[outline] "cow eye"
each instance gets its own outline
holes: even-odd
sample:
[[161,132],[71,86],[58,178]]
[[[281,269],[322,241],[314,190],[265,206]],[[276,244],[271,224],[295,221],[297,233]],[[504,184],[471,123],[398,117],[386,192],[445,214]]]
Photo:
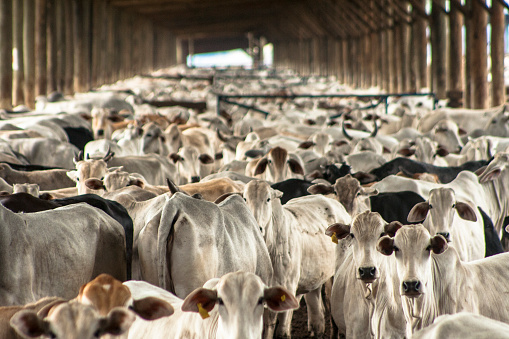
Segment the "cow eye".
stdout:
[[394,246],[393,245],[393,250],[396,252],[400,251],[398,247]]
[[429,209],[432,209],[433,207],[430,203],[429,205]]
[[388,234],[386,232],[382,232],[380,235],[380,237],[382,237]]
[[98,330],[94,333],[94,337],[99,338],[101,336],[101,332],[102,331]]
[[57,337],[55,333],[51,331],[49,333],[49,337],[53,339],[56,339]]
[[219,306],[220,305],[224,305],[224,300],[223,302],[222,298],[218,298],[217,302]]
[[267,198],[267,202],[270,202],[271,200],[271,198]]
[[262,297],[261,296],[258,300],[257,304],[259,305],[263,305],[264,301],[264,298]]
[[453,204],[452,207],[453,209],[456,208],[456,204]]
[[426,251],[430,251],[431,249],[431,245],[429,245],[426,247]]
[[354,234],[352,233],[350,233],[350,236],[352,239],[355,238]]

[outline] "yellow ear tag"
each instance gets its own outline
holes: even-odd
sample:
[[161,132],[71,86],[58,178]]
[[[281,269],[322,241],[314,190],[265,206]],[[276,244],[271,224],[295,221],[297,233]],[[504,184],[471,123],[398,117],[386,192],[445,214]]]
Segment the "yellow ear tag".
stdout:
[[203,308],[201,303],[199,303],[197,304],[199,313],[202,318],[202,319],[206,319],[206,318],[210,317],[210,316],[207,310]]
[[284,302],[286,300],[286,296],[283,294],[281,297],[281,301]]
[[338,239],[336,235],[336,233],[335,231],[331,237],[332,242],[336,244],[338,244]]

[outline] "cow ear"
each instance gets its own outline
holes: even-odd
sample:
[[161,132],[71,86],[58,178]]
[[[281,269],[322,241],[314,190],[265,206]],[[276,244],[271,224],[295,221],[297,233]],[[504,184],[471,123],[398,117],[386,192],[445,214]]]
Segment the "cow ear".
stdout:
[[456,202],[456,212],[457,210],[459,216],[463,219],[475,222],[477,219],[476,215],[474,211],[471,207],[471,206],[466,203],[460,202]]
[[363,195],[371,196],[375,196],[379,194],[379,192],[376,188],[370,187],[363,187],[362,189],[361,187],[360,193]]
[[284,194],[282,191],[275,189],[273,191],[273,198],[278,199],[282,198]]
[[[336,223],[331,225],[326,229],[325,234],[326,235],[332,237],[332,241],[336,243],[337,243],[337,239],[343,239],[349,235],[350,233],[350,229],[351,229],[350,225],[343,224],[339,223]],[[335,237],[336,239],[333,238]]]
[[246,151],[244,155],[249,158],[257,158],[262,157],[265,155],[265,151],[258,149],[254,149]]
[[273,287],[264,289],[264,300],[269,308],[273,311],[279,312],[298,308],[299,306],[298,300],[285,288],[281,286],[277,286]]
[[303,142],[297,147],[303,149],[308,149],[316,144],[312,141],[304,141],[306,142]]
[[500,168],[494,168],[487,171],[486,170],[481,173],[480,180],[479,178],[480,183],[484,183],[490,181],[496,180],[497,179],[501,176],[502,172]]
[[72,180],[76,182],[77,182],[77,178],[78,174],[77,170],[72,170],[67,172],[66,171],[66,175]]
[[178,161],[182,161],[182,157],[176,153],[173,153],[169,155],[170,159],[173,160],[174,163],[177,163]]
[[373,174],[359,171],[351,175],[358,180],[359,180],[360,184],[362,185],[373,182],[377,180],[377,177],[374,175]]
[[92,120],[92,116],[89,114],[85,113],[82,113],[78,115],[83,119],[87,121],[91,121]]
[[411,210],[408,215],[407,220],[409,222],[419,222],[423,221],[426,217],[428,213],[429,209],[429,203],[427,202],[420,202],[422,203],[417,203]]
[[479,176],[486,170],[487,166],[486,164],[485,166],[483,166],[478,169],[474,172],[477,176]]
[[411,156],[415,154],[415,150],[413,149],[407,148],[403,148],[399,150],[398,153],[406,157],[407,157]]
[[85,181],[85,185],[89,188],[94,190],[105,189],[105,187],[102,180],[94,178],[90,178]]
[[437,150],[436,154],[442,157],[447,156],[449,154],[448,150],[443,147],[444,146],[439,145],[438,149]]
[[465,129],[461,128],[458,128],[458,135],[461,136],[466,135],[468,133]]
[[396,233],[403,225],[403,224],[398,221],[393,221],[388,224],[386,224],[384,228],[384,232],[391,237],[394,237]]
[[330,185],[324,184],[316,184],[311,186],[307,188],[308,193],[313,194],[321,194],[325,195],[327,194],[331,194],[335,192],[333,186],[329,184]]
[[214,159],[209,155],[204,153],[200,155],[198,159],[203,164],[210,164],[214,163]]
[[145,185],[144,181],[138,178],[130,178],[129,181],[128,186],[137,186],[144,189]]
[[223,159],[223,153],[221,152],[217,152],[219,153],[215,153],[214,158],[215,160],[219,160]]
[[154,297],[147,297],[139,300],[134,300],[133,304],[132,309],[135,313],[141,317],[146,320],[155,320],[164,317],[172,315],[174,312],[174,308],[167,302],[161,299]]
[[434,237],[430,239],[430,249],[436,254],[440,254],[444,252],[448,247],[447,240],[441,235],[435,235]]
[[292,172],[297,174],[304,175],[304,170],[300,163],[294,159],[290,159],[289,158],[288,163]]
[[24,337],[29,338],[36,338],[40,336],[44,335],[48,332],[49,328],[49,324],[45,321],[38,317],[35,311],[31,310],[22,310],[13,315],[10,320],[10,324],[18,333]]
[[52,195],[53,194],[48,193],[43,193],[39,195],[39,199],[46,200],[52,200],[56,198]]
[[201,314],[205,311],[209,312],[213,309],[218,298],[217,295],[217,291],[201,287],[196,289],[187,296],[184,301],[181,307],[182,311],[187,312],[196,312]]
[[259,175],[265,172],[268,163],[268,159],[266,158],[261,158],[257,163],[256,168],[255,166],[254,176]]
[[225,193],[218,197],[214,202],[215,204],[219,204],[225,200],[232,195],[236,195],[235,194],[242,196],[241,197],[243,196],[242,192],[228,192],[230,193]]
[[120,335],[128,331],[132,324],[136,319],[134,313],[124,308],[119,307],[115,307],[108,313],[107,317],[102,318],[100,321],[100,332],[115,335]]
[[377,244],[377,250],[381,253],[387,256],[391,255],[394,251],[394,238],[387,236],[382,236],[384,237],[380,238]]

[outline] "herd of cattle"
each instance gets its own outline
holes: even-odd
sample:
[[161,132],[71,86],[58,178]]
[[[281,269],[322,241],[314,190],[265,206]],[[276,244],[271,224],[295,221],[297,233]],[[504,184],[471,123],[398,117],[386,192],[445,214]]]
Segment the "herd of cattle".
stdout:
[[[509,220],[509,116],[505,106],[482,110],[437,108],[428,97],[390,98],[388,112],[374,101],[355,98],[288,98],[300,94],[338,94],[355,92],[328,78],[301,78],[287,71],[269,75],[260,71],[222,83],[206,80],[220,71],[175,68],[149,76],[137,77],[68,98],[58,94],[38,99],[35,112],[22,107],[0,113],[0,338],[107,338],[291,338],[293,312],[303,295],[307,308],[309,336],[323,337],[329,322],[324,308],[330,309],[332,337],[361,338],[509,338],[509,256],[505,228]],[[238,99],[241,105],[217,103],[215,93],[287,95],[279,98]]]

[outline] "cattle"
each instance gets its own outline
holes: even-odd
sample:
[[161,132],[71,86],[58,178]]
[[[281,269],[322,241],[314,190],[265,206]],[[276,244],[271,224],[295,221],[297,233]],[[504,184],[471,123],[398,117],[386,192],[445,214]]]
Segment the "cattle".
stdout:
[[281,191],[283,194],[280,199],[282,204],[286,204],[291,199],[307,195],[309,195],[308,188],[314,184],[308,181],[300,179],[288,179],[271,185],[273,189]]
[[91,112],[91,116],[86,115],[82,115],[82,117],[91,120],[92,126],[93,135],[95,140],[102,139],[111,139],[112,133],[116,128],[113,123],[123,122],[125,118],[117,113],[119,111],[114,111],[110,109],[106,108],[100,108],[94,107]]
[[108,273],[120,280],[126,280],[126,265],[124,231],[120,224],[103,212],[86,204],[78,204],[47,211],[25,214],[17,214],[2,206],[0,208],[2,223],[0,239],[1,245],[0,265],[6,273],[0,277],[0,305],[18,305],[32,302],[49,295],[65,298],[72,298],[81,285],[101,273]]
[[153,295],[171,302],[176,312],[170,317],[163,318],[149,323],[138,318],[132,326],[129,334],[131,338],[149,339],[178,338],[215,338],[262,339],[264,304],[272,311],[278,312],[298,308],[298,302],[291,292],[280,286],[268,287],[261,278],[252,273],[237,271],[208,281],[201,287],[194,290],[183,300],[166,291],[143,282],[129,281],[125,283],[135,298],[139,292],[142,295]]
[[25,183],[29,183],[38,184],[41,190],[49,190],[72,187],[77,184],[67,176],[68,170],[60,169],[25,171],[20,171],[12,169],[9,165],[4,163],[0,165],[0,177],[4,179],[8,184]]
[[441,234],[448,241],[452,241],[456,250],[457,250],[461,260],[466,261],[470,261],[483,258],[486,252],[485,242],[480,240],[484,238],[484,228],[480,220],[478,221],[475,211],[468,203],[457,201],[454,190],[450,188],[438,188],[430,190],[428,200],[417,204],[413,207],[408,216],[408,222],[422,222],[431,234]]
[[166,195],[155,198],[150,211],[139,211],[144,220],[140,220],[138,216],[134,217],[136,229],[142,226],[137,243],[141,269],[143,279],[176,294],[180,297],[184,297],[208,280],[240,269],[255,273],[268,283],[272,280],[273,271],[269,255],[258,225],[243,199],[237,195],[231,196],[219,204],[193,198],[178,191],[170,197]]
[[[131,173],[137,173],[143,176],[146,180],[148,184],[155,185],[165,185],[167,177],[173,180],[177,177],[177,169],[173,162],[167,157],[156,154],[148,154],[146,155],[135,155],[119,157],[113,157],[108,163],[108,167],[113,168],[122,166],[124,171]],[[100,179],[102,177],[96,177]]]
[[410,159],[400,157],[392,160],[384,164],[377,168],[370,171],[370,174],[374,175],[373,181],[379,181],[390,175],[394,175],[403,170],[407,173],[411,174],[420,173],[432,173],[437,175],[441,183],[449,183],[462,171],[466,170],[474,172],[488,164],[489,162],[485,160],[467,162],[459,166],[449,167],[440,167],[425,163],[415,161]]
[[401,306],[399,295],[393,293],[391,276],[393,269],[387,259],[376,251],[377,242],[383,234],[393,234],[394,229],[397,228],[398,222],[386,223],[377,212],[365,211],[354,216],[351,224],[335,223],[327,228],[326,234],[332,237],[333,242],[337,243],[336,250],[336,267],[331,296],[331,313],[335,324],[338,328],[339,332],[349,338],[389,338],[404,337],[405,333],[404,317]]
[[[266,181],[254,180],[245,185],[243,195],[249,207],[261,229],[270,254],[274,271],[274,282],[282,285],[298,295],[304,294],[308,310],[308,328],[314,336],[324,334],[324,318],[321,297],[321,287],[334,273],[334,265],[328,258],[333,256],[334,246],[322,235],[329,224],[336,222],[349,222],[350,217],[342,205],[336,201],[320,196],[306,196],[293,199],[284,205],[281,204],[282,192],[272,189]],[[286,312],[278,315],[279,323],[276,336],[290,336],[291,312]]]
[[32,310],[23,310],[15,314],[11,319],[11,324],[20,335],[24,338],[58,338],[81,339],[92,339],[102,337],[107,334],[120,335],[127,331],[135,319],[135,315],[127,309],[118,308],[114,309],[106,316],[102,317],[94,307],[77,302],[67,302],[53,307],[46,317],[42,317]]
[[394,237],[385,236],[380,239],[376,248],[383,254],[389,256],[393,254],[397,269],[397,275],[393,277],[399,286],[399,291],[394,292],[402,294],[402,305],[406,321],[406,336],[411,337],[414,332],[432,324],[435,318],[443,314],[467,311],[483,315],[498,321],[509,322],[509,311],[504,306],[509,301],[507,293],[503,293],[505,281],[509,278],[508,261],[509,252],[470,262],[462,262],[457,252],[453,246],[448,246],[447,241],[442,235],[431,236],[428,230],[422,224],[402,226],[396,233]]
[[467,312],[459,312],[461,313],[443,315],[436,318],[433,324],[414,333],[412,338],[417,339],[436,339],[457,337],[458,338],[490,338],[509,339],[509,324],[494,320],[484,316]]
[[69,143],[54,139],[42,138],[29,138],[25,139],[14,139],[9,142],[13,150],[18,153],[23,155],[28,161],[31,164],[56,167],[70,169],[74,167],[72,160],[75,155],[79,153],[79,149],[75,146]]
[[76,146],[79,151],[83,151],[86,144],[91,141],[94,140],[93,135],[90,129],[83,127],[64,127],[64,130],[67,135],[69,142],[75,146]]
[[14,184],[12,187],[12,193],[27,193],[33,196],[38,197],[40,192],[38,184],[32,184],[27,183],[23,184]]
[[81,153],[76,157],[74,159],[76,170],[74,170],[67,172],[67,176],[74,181],[73,186],[77,187],[77,194],[96,193],[86,186],[86,180],[90,178],[103,178],[108,171],[107,164],[115,154],[108,151],[106,155],[102,159],[98,159],[82,158],[83,153]]
[[36,312],[42,316],[45,316],[50,309],[54,306],[66,302],[66,300],[58,297],[45,297],[35,302],[20,306],[21,305],[13,306],[6,306],[0,307],[0,337],[3,339],[18,339],[22,338],[10,324],[10,319],[18,312],[24,310],[32,310]]
[[291,178],[302,178],[304,174],[304,167],[300,159],[289,154],[287,150],[281,147],[273,147],[266,155],[259,159],[253,160],[246,169],[246,175],[255,177],[272,182],[279,182]]

